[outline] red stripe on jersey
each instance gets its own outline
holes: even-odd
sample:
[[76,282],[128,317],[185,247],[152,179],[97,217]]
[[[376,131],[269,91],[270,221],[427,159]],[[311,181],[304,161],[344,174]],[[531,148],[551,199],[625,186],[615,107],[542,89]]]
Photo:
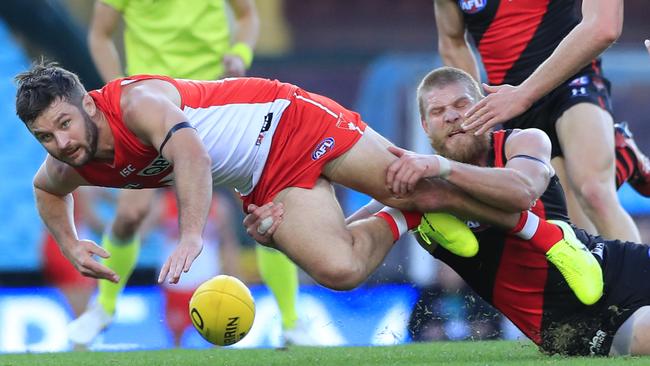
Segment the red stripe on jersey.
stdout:
[[[530,250],[531,243],[508,234],[505,239],[505,243],[495,280],[493,292],[494,305],[510,318],[525,334],[537,344],[541,344],[541,336],[540,332],[543,313],[544,294],[548,273],[548,263],[544,254],[537,250]],[[503,167],[505,163],[503,156],[506,135],[504,129],[493,133],[495,156],[494,167]],[[543,201],[539,198],[531,210],[535,214],[543,221],[546,217],[546,210]]]
[[592,70],[594,71],[596,75],[600,75],[601,74],[601,70],[596,59],[594,59],[593,61],[592,59],[591,66]]
[[490,84],[502,84],[507,72],[519,58],[535,34],[548,8],[549,0],[536,0],[534,1],[501,1],[493,21],[483,35],[478,46],[479,52],[482,56],[482,60],[485,66]]
[[[541,343],[541,336],[540,332],[543,314],[544,294],[548,273],[548,263],[544,254],[537,251],[530,250],[530,243],[513,236],[507,236],[495,280],[493,292],[494,305],[510,318],[523,332],[537,344]],[[533,210],[542,220],[545,216],[543,203],[539,201]]]
[[273,80],[258,78],[232,78],[214,81],[202,81],[175,79],[181,93],[183,107],[199,108],[204,107],[219,106],[229,104],[244,104],[265,103],[272,102],[278,99],[289,99],[295,92],[298,88],[294,85]]
[[505,144],[505,136],[506,138],[505,130],[501,130],[493,133],[493,143],[495,156],[494,159],[494,167],[504,167],[505,165],[503,156],[504,156],[503,152]]

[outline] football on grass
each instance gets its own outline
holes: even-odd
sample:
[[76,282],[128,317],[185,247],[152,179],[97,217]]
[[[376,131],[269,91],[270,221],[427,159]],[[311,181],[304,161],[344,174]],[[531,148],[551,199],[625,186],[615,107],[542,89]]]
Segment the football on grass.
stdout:
[[231,345],[241,340],[249,331],[253,323],[255,312],[254,300],[249,290],[244,283],[235,277],[224,275],[219,275],[201,284],[195,291],[189,303],[189,310],[191,319],[194,326],[204,339],[213,344],[223,346]]

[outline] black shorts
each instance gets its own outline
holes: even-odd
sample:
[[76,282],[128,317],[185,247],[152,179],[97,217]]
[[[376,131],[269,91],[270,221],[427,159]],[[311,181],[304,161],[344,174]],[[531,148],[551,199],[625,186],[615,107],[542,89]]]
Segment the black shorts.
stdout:
[[616,241],[604,241],[600,238],[588,237],[588,246],[600,262],[603,268],[605,289],[603,297],[595,305],[587,306],[577,303],[573,305],[564,297],[565,308],[558,307],[552,314],[544,314],[541,349],[545,352],[572,355],[592,355],[605,356],[609,354],[614,335],[619,328],[635,311],[650,304],[650,247],[646,245]]
[[503,124],[504,128],[510,129],[515,128],[537,128],[546,132],[552,141],[552,157],[563,156],[555,128],[556,122],[566,110],[579,103],[588,103],[597,105],[612,114],[610,94],[610,82],[600,74],[600,61],[591,66],[586,67],[566,82],[535,103],[530,109],[523,114]]

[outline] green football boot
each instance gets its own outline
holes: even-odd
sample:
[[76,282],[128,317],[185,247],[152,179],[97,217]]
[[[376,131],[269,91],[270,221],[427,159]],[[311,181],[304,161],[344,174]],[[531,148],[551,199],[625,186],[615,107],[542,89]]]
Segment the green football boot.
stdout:
[[425,213],[422,218],[420,225],[416,229],[423,241],[430,245],[434,241],[453,254],[463,257],[472,257],[476,255],[479,248],[477,239],[473,233],[463,221],[450,214],[444,213]]
[[567,222],[556,220],[548,220],[548,222],[559,226],[562,230],[564,234],[563,239],[559,241],[546,253],[546,257],[549,262],[556,266],[578,299],[583,303],[587,305],[591,305],[597,302],[602,295],[604,286],[602,270],[597,260],[582,242],[578,240],[572,227]]

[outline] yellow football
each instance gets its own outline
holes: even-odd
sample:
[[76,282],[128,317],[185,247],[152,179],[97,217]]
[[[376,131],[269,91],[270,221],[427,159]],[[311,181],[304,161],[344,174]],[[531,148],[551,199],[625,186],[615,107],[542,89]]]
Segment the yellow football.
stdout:
[[195,291],[189,303],[189,312],[194,326],[204,339],[213,344],[223,346],[231,345],[241,340],[249,331],[253,323],[255,312],[254,300],[249,290],[244,283],[235,277],[224,275],[219,275],[201,284]]

